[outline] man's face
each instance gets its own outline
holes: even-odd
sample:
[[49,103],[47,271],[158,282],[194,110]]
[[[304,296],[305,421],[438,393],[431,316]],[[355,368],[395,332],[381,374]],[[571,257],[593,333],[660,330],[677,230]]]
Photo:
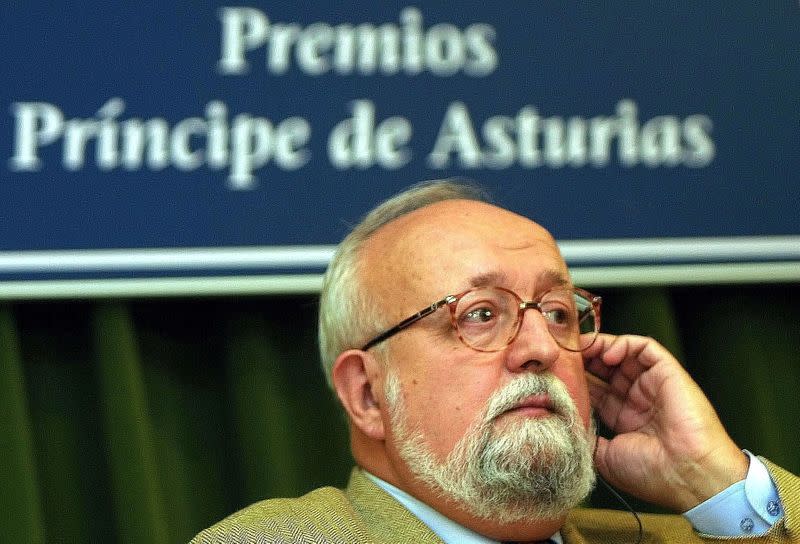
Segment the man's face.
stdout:
[[[503,350],[490,353],[478,352],[462,344],[451,325],[447,310],[443,308],[387,341],[385,356],[399,398],[395,399],[402,407],[403,430],[387,409],[385,417],[389,453],[396,463],[410,464],[400,453],[410,435],[417,437],[433,462],[441,465],[476,432],[491,436],[511,436],[547,426],[565,417],[564,401],[571,405],[579,430],[588,429],[591,409],[581,354],[560,349],[548,331],[543,316],[534,309],[526,312],[517,338]],[[386,321],[393,323],[444,297],[477,286],[498,286],[510,289],[526,300],[538,300],[551,289],[570,285],[566,267],[551,236],[535,223],[499,208],[471,201],[445,201],[416,211],[385,226],[366,246],[368,285],[386,311]],[[542,377],[550,389],[535,389],[537,393],[508,401],[497,414],[486,414],[491,401],[520,385],[530,373]],[[564,393],[556,400],[554,388]]]

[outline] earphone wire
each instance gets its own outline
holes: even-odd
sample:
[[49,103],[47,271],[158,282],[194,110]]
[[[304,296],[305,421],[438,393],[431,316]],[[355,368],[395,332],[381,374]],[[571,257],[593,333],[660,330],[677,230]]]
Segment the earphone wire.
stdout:
[[633,515],[638,525],[638,535],[635,544],[641,544],[643,537],[643,526],[640,518],[638,514],[622,496],[609,484],[598,474],[597,476],[597,480],[602,483],[605,488],[619,501],[623,504],[628,511]]
[[[641,544],[643,537],[643,525],[638,514],[622,496],[608,483],[602,478],[600,474],[596,472],[596,477],[598,481],[602,483],[605,488],[620,502],[621,502],[624,506],[634,517],[638,526],[638,535],[635,544]],[[600,440],[596,439],[592,458],[595,459],[599,442]]]

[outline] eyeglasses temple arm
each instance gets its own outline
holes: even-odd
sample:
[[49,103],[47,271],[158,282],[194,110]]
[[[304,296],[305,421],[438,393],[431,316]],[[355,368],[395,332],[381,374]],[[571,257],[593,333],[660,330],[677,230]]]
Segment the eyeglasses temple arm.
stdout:
[[402,321],[395,326],[387,330],[375,337],[362,347],[361,350],[365,351],[377,344],[400,332],[400,331],[437,310],[445,304],[451,302],[453,297],[450,295],[434,303]]

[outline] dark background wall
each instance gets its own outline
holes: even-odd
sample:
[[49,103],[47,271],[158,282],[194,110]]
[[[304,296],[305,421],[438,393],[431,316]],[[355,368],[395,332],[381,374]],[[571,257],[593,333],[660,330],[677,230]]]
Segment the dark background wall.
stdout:
[[[321,376],[315,340],[316,298],[311,296],[270,298],[23,302],[0,305],[0,542],[180,542],[234,510],[261,498],[298,495],[320,485],[344,485],[351,466],[345,422]],[[796,319],[800,296],[799,285],[740,286],[604,289],[604,330],[652,335],[674,350],[707,393],[737,443],[796,472],[800,471],[800,457],[791,429],[800,418],[800,320]],[[596,504],[619,506],[599,490],[591,499]]]

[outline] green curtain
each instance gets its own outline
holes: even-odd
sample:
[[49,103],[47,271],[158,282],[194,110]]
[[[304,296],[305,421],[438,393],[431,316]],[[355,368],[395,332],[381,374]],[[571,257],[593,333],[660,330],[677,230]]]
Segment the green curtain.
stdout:
[[[320,373],[315,338],[316,300],[312,297],[253,297],[243,299],[71,301],[5,303],[0,313],[0,542],[184,542],[199,530],[248,503],[271,496],[294,496],[323,485],[343,485],[352,462],[348,447],[346,423]],[[632,332],[654,336],[677,354],[708,394],[737,443],[800,473],[800,454],[789,434],[800,417],[800,322],[797,318],[800,285],[774,286],[623,289],[598,289],[604,300],[604,329],[613,333]],[[598,492],[592,502],[613,506],[613,500]]]

